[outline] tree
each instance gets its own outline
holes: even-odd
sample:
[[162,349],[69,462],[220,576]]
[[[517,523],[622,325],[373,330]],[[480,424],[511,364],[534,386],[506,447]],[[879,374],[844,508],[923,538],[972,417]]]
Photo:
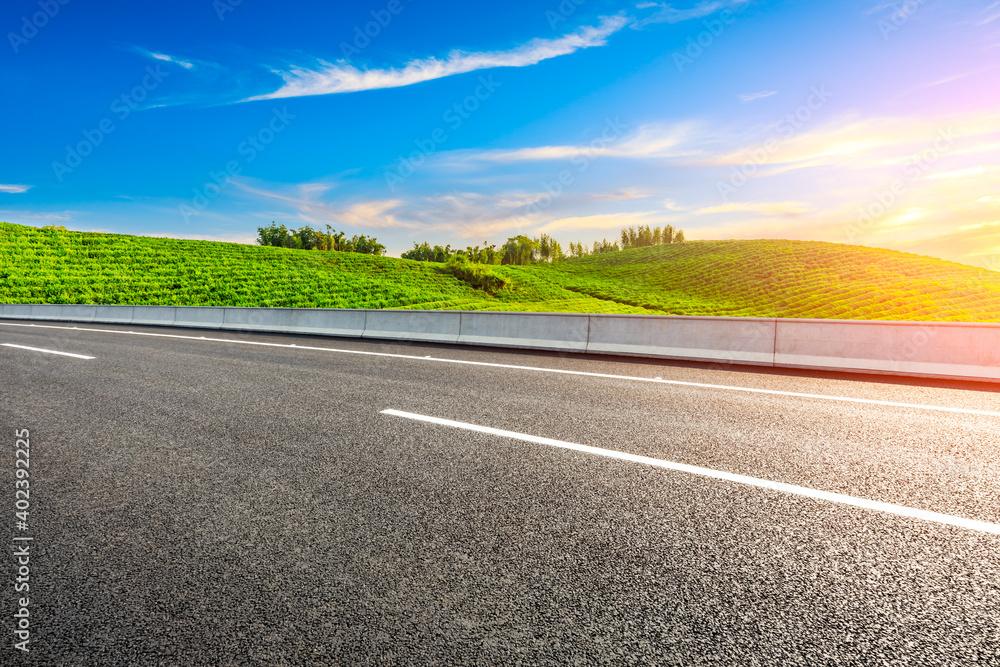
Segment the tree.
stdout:
[[273,220],[270,226],[264,227],[258,227],[258,233],[257,244],[278,247],[284,247],[288,236],[288,232],[284,225],[278,226]]
[[433,261],[433,252],[427,241],[420,244],[414,242],[412,250],[404,252],[400,255],[404,259],[408,259],[418,261]]
[[557,241],[545,234],[542,234],[539,239],[534,239],[537,244],[537,251],[538,259],[543,262],[557,262],[563,260],[563,255],[561,247]]
[[593,254],[601,254],[620,250],[617,242],[609,242],[606,238],[600,242],[595,241],[593,245]]
[[643,227],[638,228],[636,236],[636,247],[646,247],[652,244],[652,232],[648,225]]
[[443,248],[439,245],[434,246],[433,250],[434,254],[434,258],[433,261],[441,263],[447,262],[452,255],[450,245],[450,244]]
[[356,235],[348,240],[343,232],[338,232],[326,224],[326,233],[314,229],[307,225],[299,229],[289,229],[272,221],[271,225],[258,228],[257,244],[262,245],[298,249],[349,252],[357,252],[379,256],[384,254],[385,246],[379,243],[376,238],[363,235]]
[[352,237],[350,242],[353,247],[353,252],[377,256],[382,256],[385,251],[385,246],[377,242],[376,237],[368,237],[362,234]]
[[503,247],[503,257],[501,261],[502,264],[524,265],[532,263],[540,246],[539,242],[523,235],[509,238]]
[[307,250],[313,250],[316,246],[316,232],[308,225],[293,231],[293,235],[298,239],[297,247]]
[[550,239],[550,246],[551,262],[557,262],[562,261],[565,257],[565,256],[559,243],[554,239]]

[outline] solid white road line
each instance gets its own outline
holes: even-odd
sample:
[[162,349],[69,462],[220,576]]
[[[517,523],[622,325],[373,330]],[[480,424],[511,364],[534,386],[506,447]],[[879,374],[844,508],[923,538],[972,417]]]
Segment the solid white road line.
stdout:
[[1000,524],[991,523],[876,501],[731,473],[612,450],[455,421],[389,409],[381,413],[419,421],[473,431],[587,453],[604,457],[628,461],[751,486],[872,510],[989,533],[1000,534]]
[[992,411],[922,404],[914,404],[863,398],[825,395],[684,381],[569,370],[433,357],[321,347],[219,338],[207,338],[203,336],[186,336],[182,335],[46,325],[8,323],[0,322],[0,326],[26,327],[155,337],[257,346],[319,351],[343,354],[349,354],[500,368],[525,371],[580,376],[701,388],[852,403],[995,417],[1000,417],[1000,411]]
[[71,353],[45,349],[25,346],[12,344],[0,344],[7,347],[15,348],[39,352],[83,359],[93,359],[96,357]]

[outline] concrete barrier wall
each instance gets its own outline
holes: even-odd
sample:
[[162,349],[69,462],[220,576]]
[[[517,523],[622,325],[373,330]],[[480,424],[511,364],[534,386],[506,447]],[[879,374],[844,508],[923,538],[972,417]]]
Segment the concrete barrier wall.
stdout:
[[170,326],[175,324],[176,318],[176,307],[154,306],[133,306],[132,317],[130,324],[135,325],[164,326]]
[[511,347],[563,351],[586,352],[590,316],[585,314],[560,314],[493,312],[462,312],[461,317],[461,332],[457,341],[462,344]]
[[62,305],[53,305],[49,306],[39,305],[30,305],[29,315],[30,319],[45,321],[59,321],[64,319],[64,312],[68,318],[72,316],[71,307],[68,308]]
[[0,316],[10,319],[11,318],[31,320],[32,305],[26,304],[4,304],[0,309]]
[[368,310],[363,337],[382,339],[454,343],[458,342],[462,312],[453,311],[385,310]]
[[132,320],[133,306],[123,305],[108,305],[106,306],[96,306],[93,321],[94,323],[117,324],[130,324]]
[[587,352],[619,355],[663,357],[677,359],[771,366],[774,358],[775,319],[753,318],[718,318],[637,316],[633,315],[592,315],[590,319],[590,331]]
[[781,367],[823,369],[835,368],[839,370],[934,377],[971,378],[1000,382],[1000,324],[905,322],[881,322],[838,320],[777,320],[774,364]]
[[87,323],[93,322],[97,311],[97,306],[89,305],[63,305],[63,316],[71,318],[75,321]]
[[448,311],[300,309],[270,308],[0,304],[0,319],[57,321],[105,324],[171,326],[206,329],[288,333],[493,346],[796,368],[948,378],[1000,382],[1000,324],[771,319]]
[[297,333],[346,337],[360,337],[365,333],[366,311],[359,310],[303,309],[295,309],[290,311],[290,317],[288,321],[288,332]]
[[222,328],[228,330],[271,332],[287,333],[291,319],[290,309],[276,308],[225,307]]
[[196,328],[221,329],[223,325],[225,317],[225,308],[217,307],[176,307],[174,326]]

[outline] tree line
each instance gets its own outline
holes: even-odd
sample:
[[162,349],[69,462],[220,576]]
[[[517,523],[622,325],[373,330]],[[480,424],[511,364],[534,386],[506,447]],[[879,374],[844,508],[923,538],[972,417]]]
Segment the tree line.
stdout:
[[[553,262],[634,248],[684,242],[684,231],[670,226],[652,228],[648,226],[622,228],[617,241],[596,241],[591,245],[569,242],[568,251],[564,251],[558,241],[545,234],[533,238],[523,235],[508,238],[502,246],[487,244],[453,249],[450,244],[445,246],[414,243],[413,249],[402,253],[401,257],[405,259],[443,263],[460,256],[470,263],[489,265],[522,265]],[[380,256],[385,254],[386,247],[373,236],[355,235],[350,238],[328,225],[325,232],[306,225],[298,229],[287,228],[272,221],[271,225],[258,228],[257,244],[261,245],[296,249],[349,252]]]
[[296,249],[349,252],[380,256],[385,255],[385,246],[379,243],[374,236],[357,235],[347,238],[345,233],[333,229],[330,225],[326,225],[326,232],[314,229],[307,225],[297,229],[286,228],[284,224],[278,225],[273,222],[268,227],[258,227],[257,243],[261,245]]
[[684,231],[670,226],[652,228],[648,226],[622,228],[619,236],[621,242],[604,240],[594,242],[592,246],[581,243],[569,243],[568,252],[564,252],[560,244],[554,239],[545,234],[535,238],[520,235],[509,238],[499,249],[495,243],[453,249],[450,244],[443,247],[439,245],[431,246],[428,242],[414,243],[413,249],[402,253],[401,258],[422,261],[445,263],[454,257],[461,256],[471,263],[491,265],[521,265],[552,262],[633,248],[684,242]]

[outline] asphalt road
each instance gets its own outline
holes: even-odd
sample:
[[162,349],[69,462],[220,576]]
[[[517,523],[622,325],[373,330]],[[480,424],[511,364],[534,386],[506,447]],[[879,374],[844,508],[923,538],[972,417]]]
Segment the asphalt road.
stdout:
[[[8,555],[30,535],[30,654],[15,649],[18,564],[9,556],[2,590],[2,664],[605,664],[1000,665],[1000,536],[980,527],[1000,523],[1000,387],[371,341],[171,329],[2,322],[0,326],[0,494]],[[387,409],[617,451],[983,522],[973,528],[913,517],[390,414]],[[15,528],[15,429],[30,430],[30,515],[27,531]],[[9,344],[84,355],[93,359],[59,356]]]

